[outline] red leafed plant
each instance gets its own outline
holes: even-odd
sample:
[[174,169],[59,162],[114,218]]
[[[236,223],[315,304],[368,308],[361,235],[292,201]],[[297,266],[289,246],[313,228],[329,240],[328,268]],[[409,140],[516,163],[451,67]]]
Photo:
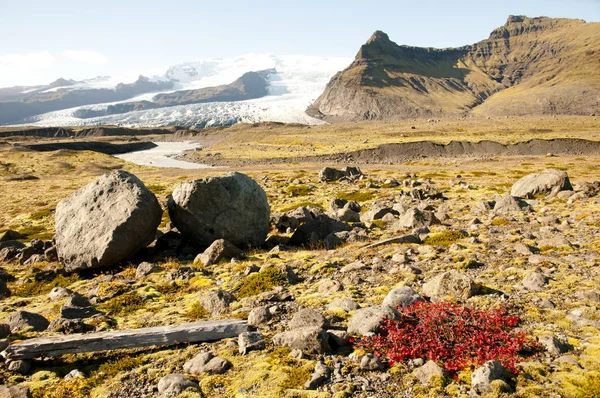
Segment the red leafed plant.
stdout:
[[400,320],[387,320],[383,322],[380,334],[362,338],[358,346],[373,353],[383,361],[393,365],[410,359],[419,358],[436,361],[452,373],[474,366],[479,366],[489,360],[499,360],[509,370],[516,374],[516,363],[523,359],[522,352],[526,349],[530,351],[540,350],[539,344],[531,338],[522,330],[515,330],[516,325],[520,322],[520,317],[508,315],[506,308],[486,310],[446,303],[419,302],[410,306],[397,308],[401,315]]

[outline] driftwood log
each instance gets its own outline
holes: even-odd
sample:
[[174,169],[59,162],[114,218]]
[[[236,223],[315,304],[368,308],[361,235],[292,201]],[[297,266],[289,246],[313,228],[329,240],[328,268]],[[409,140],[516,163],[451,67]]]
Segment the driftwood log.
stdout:
[[221,320],[215,321],[198,322],[171,326],[164,326],[136,329],[83,334],[75,334],[63,336],[57,336],[36,338],[13,344],[0,354],[8,360],[32,359],[40,356],[53,357],[70,353],[81,353],[103,351],[119,349],[174,345],[181,343],[190,343],[219,340],[226,338],[235,337],[248,330],[247,322],[243,320]]

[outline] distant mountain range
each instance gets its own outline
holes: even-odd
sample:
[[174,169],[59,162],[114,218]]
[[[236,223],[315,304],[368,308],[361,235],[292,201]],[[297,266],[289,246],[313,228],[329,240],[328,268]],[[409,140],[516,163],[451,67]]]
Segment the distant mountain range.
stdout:
[[183,63],[169,68],[164,75],[151,77],[140,76],[136,82],[127,84],[115,84],[113,78],[103,77],[82,81],[60,79],[48,85],[31,87],[16,87],[0,89],[0,124],[24,124],[44,126],[87,125],[159,126],[174,125],[197,128],[246,122],[273,121],[307,123],[322,123],[304,113],[305,109],[321,93],[330,77],[351,62],[346,58],[298,56],[277,56],[265,54],[250,54],[242,57]]
[[475,44],[458,48],[440,49],[400,46],[390,40],[385,33],[378,31],[362,46],[351,65],[333,77],[322,94],[307,111],[310,115],[327,121],[378,120],[465,114],[470,112],[489,116],[560,114],[583,115],[600,114],[600,24],[571,19],[533,18],[511,15],[505,25],[493,31],[488,39]]
[[474,114],[489,116],[528,115],[600,115],[600,23],[587,23],[581,20],[540,17],[510,16],[505,25],[494,30],[487,39],[465,47],[441,49],[400,46],[390,40],[387,34],[377,30],[359,50],[354,60],[334,57],[284,56],[253,54],[240,57],[189,62],[173,66],[160,76],[140,77],[133,83],[114,83],[114,79],[103,77],[81,81],[60,79],[46,86],[0,88],[0,124],[27,124],[43,126],[112,124],[132,127],[176,125],[197,128],[247,122],[275,121],[314,124],[339,121],[382,120]]

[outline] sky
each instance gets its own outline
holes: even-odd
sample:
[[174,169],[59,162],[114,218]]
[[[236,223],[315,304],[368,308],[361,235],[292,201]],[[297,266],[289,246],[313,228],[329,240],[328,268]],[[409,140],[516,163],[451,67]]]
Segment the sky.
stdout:
[[79,0],[0,0],[0,87],[23,85],[47,84],[61,77],[79,80],[99,76],[122,76],[124,80],[133,80],[140,74],[150,75],[163,73],[168,66],[183,62],[211,58],[226,58],[252,53],[354,57],[359,48],[375,30],[383,30],[398,44],[443,48],[471,44],[488,37],[491,31],[505,23],[508,15],[517,15],[579,18],[591,22],[600,22],[600,0],[506,0],[502,1],[446,0],[441,1],[419,0],[317,0],[267,0],[169,0],[105,0],[92,2]]

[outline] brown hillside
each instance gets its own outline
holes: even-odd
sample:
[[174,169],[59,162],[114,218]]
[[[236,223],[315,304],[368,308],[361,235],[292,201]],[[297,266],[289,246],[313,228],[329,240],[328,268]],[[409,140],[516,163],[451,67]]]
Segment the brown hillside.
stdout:
[[448,49],[440,49],[400,46],[390,40],[385,33],[378,31],[362,46],[352,64],[332,78],[324,92],[308,110],[309,114],[331,121],[341,121],[375,119],[395,119],[437,116],[470,112],[488,115],[563,114],[587,115],[600,112],[600,23],[586,23],[581,20],[510,16],[506,24],[492,32],[489,38],[473,45]]

